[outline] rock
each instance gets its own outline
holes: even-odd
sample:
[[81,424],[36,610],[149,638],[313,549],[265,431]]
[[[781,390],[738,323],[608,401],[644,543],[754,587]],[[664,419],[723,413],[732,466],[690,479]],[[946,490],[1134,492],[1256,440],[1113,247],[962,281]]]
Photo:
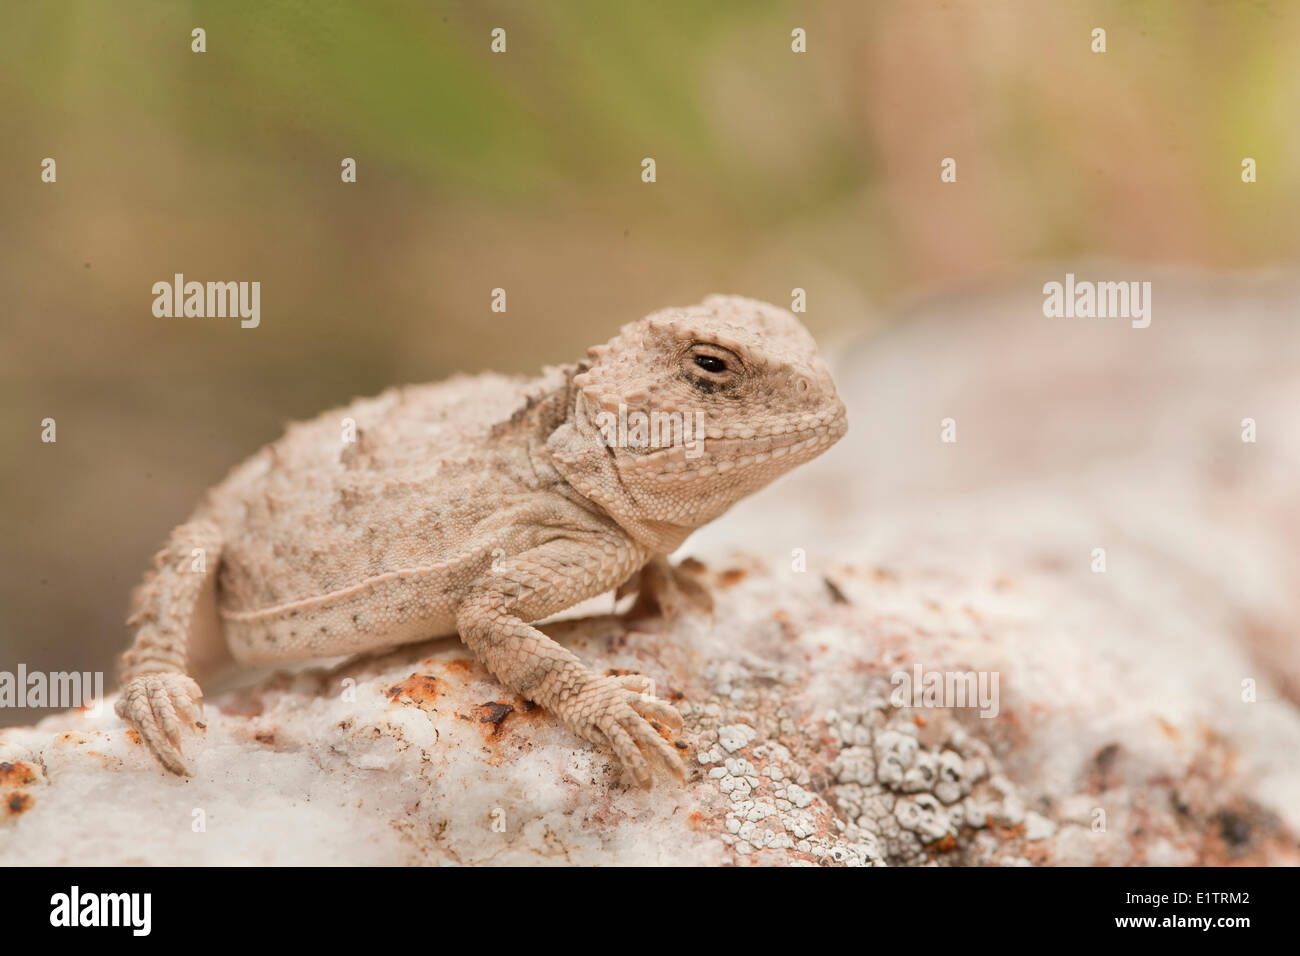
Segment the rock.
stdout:
[[[1241,283],[1157,273],[1149,330],[1043,319],[1038,277],[1017,289],[935,302],[883,340],[841,353],[838,377],[850,407],[851,435],[841,447],[691,539],[687,570],[715,596],[713,618],[695,610],[672,622],[614,617],[607,597],[546,628],[595,667],[642,671],[683,711],[692,758],[689,781],[642,792],[620,783],[615,762],[497,684],[452,638],[368,658],[274,674],[243,688],[210,689],[203,726],[187,742],[196,773],[188,779],[166,775],[111,711],[59,714],[33,727],[0,729],[0,864],[344,864],[482,863],[683,864],[1271,864],[1300,862],[1300,671],[1293,639],[1300,616],[1300,508],[1293,493],[1300,447],[1296,285],[1269,279]],[[1242,417],[1259,421],[1258,443],[1239,441]],[[957,444],[938,442],[944,417],[957,420]],[[1106,548],[1106,572],[1093,572],[1095,547]]]
[[752,742],[756,735],[756,731],[747,725],[739,724],[720,728],[718,732],[718,742],[727,753],[733,753]]

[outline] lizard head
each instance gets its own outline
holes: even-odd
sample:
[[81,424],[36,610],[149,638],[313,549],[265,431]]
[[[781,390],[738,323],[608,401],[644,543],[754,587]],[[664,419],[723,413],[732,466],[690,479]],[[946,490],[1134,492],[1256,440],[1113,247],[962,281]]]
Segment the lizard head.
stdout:
[[630,531],[649,543],[675,547],[690,531],[723,513],[732,504],[832,446],[847,430],[844,405],[810,334],[790,312],[755,300],[731,296],[712,296],[695,306],[662,310],[623,327],[613,340],[589,350],[590,361],[571,381],[576,392],[569,432],[553,436],[550,446],[561,471],[577,490],[601,504]]

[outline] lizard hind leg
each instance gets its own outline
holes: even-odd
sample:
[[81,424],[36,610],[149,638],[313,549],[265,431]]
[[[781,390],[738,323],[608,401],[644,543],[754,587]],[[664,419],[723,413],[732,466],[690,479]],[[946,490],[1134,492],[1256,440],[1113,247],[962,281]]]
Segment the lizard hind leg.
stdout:
[[121,657],[122,690],[115,708],[117,715],[130,723],[161,764],[172,773],[189,774],[180,739],[185,724],[196,722],[200,714],[202,690],[189,673],[195,659],[209,649],[199,645],[202,638],[211,644],[215,622],[215,585],[223,541],[216,526],[208,520],[196,520],[174,529],[166,546],[155,557],[154,566],[132,596],[132,612],[126,624],[135,629],[135,642]]

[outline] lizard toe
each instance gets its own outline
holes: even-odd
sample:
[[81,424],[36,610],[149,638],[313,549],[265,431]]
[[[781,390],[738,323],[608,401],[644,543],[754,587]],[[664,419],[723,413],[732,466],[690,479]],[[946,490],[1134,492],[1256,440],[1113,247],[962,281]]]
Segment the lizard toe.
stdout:
[[675,736],[683,730],[683,719],[679,711],[674,707],[666,702],[647,694],[643,694],[634,698],[629,702],[631,707],[639,714],[648,720],[661,723]]
[[614,677],[615,682],[622,688],[635,693],[648,695],[653,697],[655,693],[655,683],[653,678],[640,674],[622,674]]
[[652,776],[649,764],[640,750],[632,733],[617,719],[611,719],[604,730],[606,737],[619,759],[626,773],[631,776],[637,785],[643,788],[649,788],[652,783]]
[[179,775],[190,775],[182,750],[181,737],[185,722],[195,720],[198,715],[198,701],[202,694],[194,680],[181,674],[156,673],[136,676],[127,682],[115,708],[117,714],[132,725],[148,748],[166,769]]
[[624,725],[643,755],[647,753],[656,759],[654,760],[680,782],[685,778],[686,772],[678,751],[658,731],[655,725],[639,714],[634,712],[631,718],[627,719]]

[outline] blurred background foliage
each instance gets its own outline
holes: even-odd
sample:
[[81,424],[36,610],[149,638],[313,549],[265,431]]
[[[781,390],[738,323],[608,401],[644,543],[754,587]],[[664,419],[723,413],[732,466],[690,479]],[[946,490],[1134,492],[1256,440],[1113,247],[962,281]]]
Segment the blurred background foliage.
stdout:
[[[739,2],[363,2],[10,0],[0,11],[0,668],[108,669],[127,639],[123,609],[149,557],[202,491],[291,420],[393,384],[488,368],[520,372],[576,358],[626,320],[720,290],[788,304],[793,287],[808,289],[808,325],[827,342],[874,333],[907,311],[890,308],[940,283],[1013,273],[1029,263],[1099,257],[1232,268],[1286,266],[1298,258],[1300,2],[1058,2],[1022,0]],[[198,280],[260,280],[261,328],[243,331],[235,320],[155,319],[150,286],[179,272]],[[1259,161],[1259,183],[1240,183],[1241,157]],[[940,159],[957,158],[958,183],[939,182]],[[507,29],[508,53],[489,52],[491,28]],[[356,158],[359,182],[340,183],[341,158]],[[58,444],[40,443],[40,421],[57,419]],[[40,182],[40,161],[57,159],[58,184]],[[1108,53],[1090,52],[1092,28],[1108,30]],[[656,158],[658,183],[641,183],[641,159]],[[507,289],[508,312],[489,311],[492,288]],[[807,30],[808,53],[790,52],[792,28]],[[207,53],[191,53],[191,29],[207,30]]]

